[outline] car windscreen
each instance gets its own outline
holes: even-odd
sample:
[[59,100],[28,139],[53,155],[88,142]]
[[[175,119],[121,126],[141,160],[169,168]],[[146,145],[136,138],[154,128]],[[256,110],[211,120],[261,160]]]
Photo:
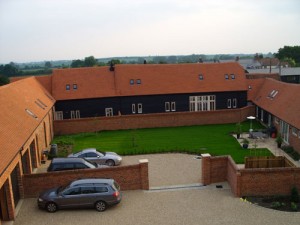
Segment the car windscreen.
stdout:
[[104,156],[106,155],[106,152],[101,151],[97,149],[95,150],[100,153]]

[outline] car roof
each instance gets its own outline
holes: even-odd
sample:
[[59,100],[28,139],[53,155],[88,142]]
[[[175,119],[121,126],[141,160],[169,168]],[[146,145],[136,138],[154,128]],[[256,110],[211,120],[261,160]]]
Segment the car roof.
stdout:
[[88,148],[87,149],[83,149],[83,150],[79,152],[81,153],[92,152],[96,152],[97,151],[96,148]]
[[98,184],[105,184],[109,185],[108,184],[112,185],[114,182],[114,180],[109,178],[90,178],[86,179],[82,179],[76,180],[72,182],[71,182],[70,186],[72,187],[80,185],[89,184],[97,185]]
[[87,161],[82,158],[68,157],[69,158],[65,157],[67,158],[54,158],[52,159],[52,163],[57,163],[72,162],[80,162]]

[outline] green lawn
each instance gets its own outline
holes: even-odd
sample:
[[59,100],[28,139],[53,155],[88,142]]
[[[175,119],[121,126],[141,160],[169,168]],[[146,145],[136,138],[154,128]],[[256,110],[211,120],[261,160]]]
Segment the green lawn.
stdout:
[[[84,133],[73,135],[55,137],[52,143],[74,143],[73,150],[75,152],[85,148],[92,147],[105,151],[114,151],[121,155],[143,154],[167,152],[184,152],[196,154],[205,153],[209,153],[212,155],[231,155],[237,163],[243,163],[245,156],[253,155],[253,151],[243,149],[238,143],[230,134],[235,128],[235,124],[226,124],[222,125],[213,125],[193,126],[183,127],[161,128],[111,131],[104,131],[96,133]],[[246,131],[249,129],[249,123],[245,121],[242,125],[243,130]],[[270,155],[271,153],[267,150],[255,151],[263,155]],[[258,129],[262,128],[259,123],[253,123],[253,128]]]

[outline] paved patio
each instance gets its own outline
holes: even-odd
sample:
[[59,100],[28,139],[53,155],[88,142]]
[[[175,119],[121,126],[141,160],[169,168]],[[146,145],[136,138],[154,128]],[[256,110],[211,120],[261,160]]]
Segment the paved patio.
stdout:
[[[243,138],[247,138],[249,141],[249,147],[253,148],[256,145],[257,148],[267,148],[276,156],[284,156],[292,162],[295,166],[300,167],[300,162],[293,159],[286,153],[281,149],[277,147],[277,144],[274,138],[255,139],[253,139],[249,138],[249,133],[243,133],[238,141],[241,143],[243,139]],[[236,135],[233,136],[236,138]]]

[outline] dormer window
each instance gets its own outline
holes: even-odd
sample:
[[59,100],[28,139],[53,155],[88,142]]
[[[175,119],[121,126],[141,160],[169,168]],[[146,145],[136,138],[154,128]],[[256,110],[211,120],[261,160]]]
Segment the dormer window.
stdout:
[[228,74],[225,74],[225,79],[228,80],[229,78]]
[[204,78],[202,74],[199,75],[199,80],[203,80]]
[[70,84],[67,84],[66,86],[66,90],[70,90]]
[[136,84],[141,84],[141,79],[137,79],[136,82]]

